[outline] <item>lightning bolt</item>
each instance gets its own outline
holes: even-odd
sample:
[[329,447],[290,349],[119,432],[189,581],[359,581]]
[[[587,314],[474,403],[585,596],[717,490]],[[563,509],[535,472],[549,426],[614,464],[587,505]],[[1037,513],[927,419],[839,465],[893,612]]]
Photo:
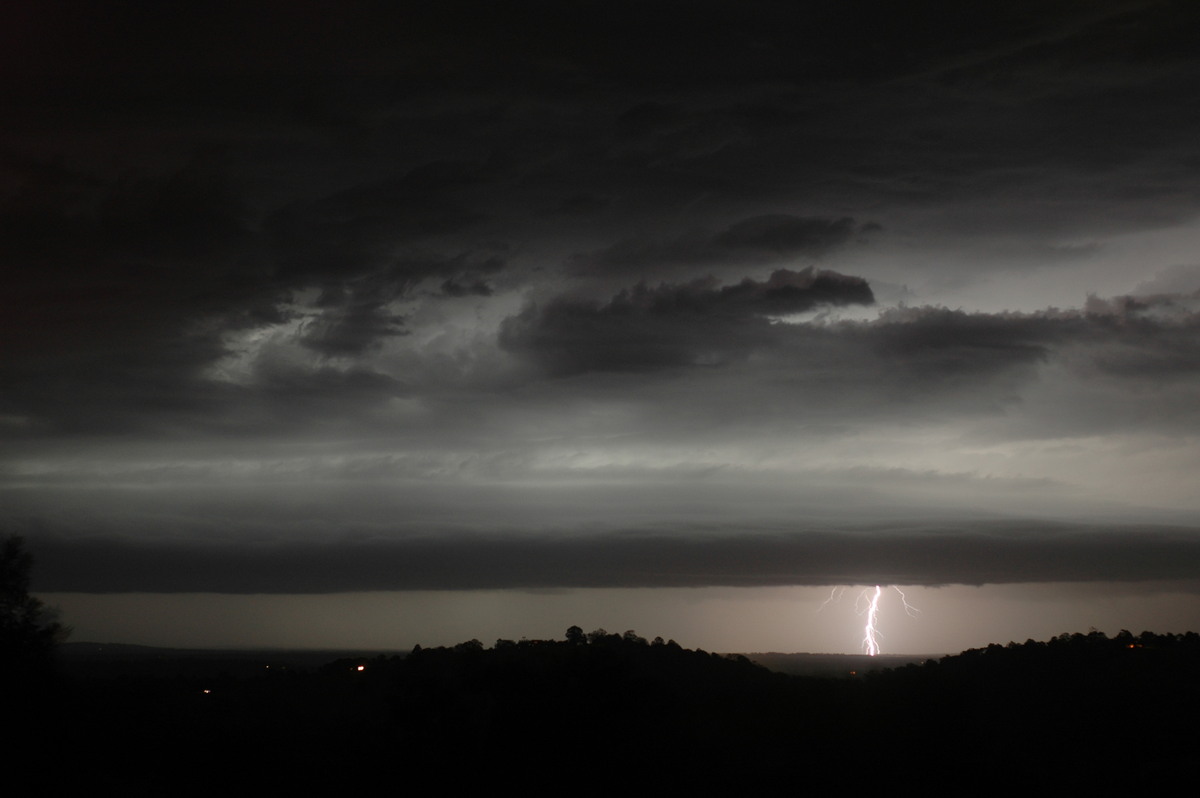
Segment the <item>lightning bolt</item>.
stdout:
[[[880,601],[884,591],[883,586],[877,585],[872,588],[864,588],[858,595],[855,601],[855,611],[860,616],[865,616],[864,637],[862,643],[864,653],[870,656],[877,656],[881,651],[879,640],[882,636],[878,629],[878,614]],[[840,600],[846,589],[845,585],[832,588],[829,598],[824,599],[817,611],[819,611],[829,604]],[[920,611],[909,603],[903,591],[898,586],[891,586],[899,595],[906,613],[915,618]]]
[[[876,656],[880,651],[878,640],[878,631],[876,625],[877,621],[879,600],[882,594],[882,588],[877,585],[869,600],[865,613],[867,618],[865,628],[863,643],[864,652],[871,656]],[[860,596],[860,600],[868,594],[869,590],[864,590]]]

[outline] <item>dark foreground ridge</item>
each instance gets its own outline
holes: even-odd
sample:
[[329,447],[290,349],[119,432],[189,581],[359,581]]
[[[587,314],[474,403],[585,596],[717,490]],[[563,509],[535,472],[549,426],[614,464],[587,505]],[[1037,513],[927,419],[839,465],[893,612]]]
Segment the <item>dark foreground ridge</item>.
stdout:
[[686,650],[672,642],[570,628],[565,641],[498,641],[489,649],[477,641],[398,656],[343,658],[314,669],[262,665],[251,674],[116,670],[110,664],[91,675],[76,666],[52,679],[3,687],[12,754],[58,787],[115,788],[126,794],[200,794],[235,786],[312,791],[390,786],[454,791],[507,784],[585,792],[642,792],[677,787],[710,792],[774,786],[795,789],[916,786],[941,790],[983,783],[1017,785],[1030,779],[1076,785],[1156,785],[1189,772],[1193,745],[1186,730],[1200,707],[1200,635],[1065,634],[1048,642],[996,645],[925,663],[847,678],[797,677],[771,671],[741,656]]

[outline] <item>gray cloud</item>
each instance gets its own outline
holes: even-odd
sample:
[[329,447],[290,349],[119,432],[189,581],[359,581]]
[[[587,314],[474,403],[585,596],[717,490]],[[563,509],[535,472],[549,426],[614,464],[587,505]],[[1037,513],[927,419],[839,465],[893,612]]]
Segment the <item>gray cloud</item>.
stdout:
[[588,371],[639,371],[687,365],[711,365],[745,354],[775,337],[770,316],[800,313],[822,305],[870,304],[874,298],[864,280],[826,271],[794,272],[780,269],[763,283],[748,278],[734,285],[721,286],[712,278],[681,285],[663,284],[653,289],[643,284],[618,294],[605,304],[558,298],[541,307],[533,305],[503,322],[499,342],[510,350],[528,353],[560,375]]
[[797,217],[784,214],[772,214],[754,217],[740,221],[714,237],[713,243],[722,248],[735,251],[757,251],[778,254],[817,253],[832,246],[845,243],[857,231],[853,219],[845,218],[835,220]]
[[921,378],[985,376],[1008,367],[1044,362],[1067,347],[1086,348],[1088,362],[1104,372],[1134,376],[1140,371],[1183,376],[1197,369],[1196,335],[1200,306],[1196,295],[1121,296],[1107,300],[1091,297],[1082,310],[986,313],[925,306],[884,309],[876,321],[823,324],[773,324],[768,319],[821,307],[872,303],[872,293],[865,280],[826,271],[777,271],[764,283],[750,279],[720,288],[714,278],[680,285],[662,284],[655,289],[642,284],[620,292],[605,304],[563,297],[528,306],[501,326],[500,341],[506,348],[541,359],[557,373],[654,369],[687,364],[716,365],[726,355],[755,348],[788,352],[798,344],[840,347],[842,356],[860,350],[846,361],[847,371],[857,370],[856,362],[867,358],[891,372]]
[[625,241],[596,252],[572,257],[572,269],[580,273],[615,274],[643,271],[647,269],[668,272],[681,265],[688,266],[740,265],[816,256],[848,243],[854,236],[875,230],[877,225],[857,225],[851,218],[833,219],[794,216],[786,214],[767,214],[744,219],[711,236],[695,238],[683,238],[667,243]]
[[859,332],[877,354],[895,370],[920,378],[984,376],[1006,367],[1023,365],[1045,360],[1055,345],[1087,335],[1087,324],[1075,315],[1011,314],[968,313],[939,307],[887,310],[878,322]]
[[740,445],[748,451],[769,445],[769,436],[794,437],[797,446],[826,434],[846,435],[912,425],[966,425],[970,436],[993,443],[1070,436],[1133,434],[1189,435],[1200,415],[1193,398],[1200,379],[1195,315],[1186,296],[1139,300],[1091,300],[1085,309],[976,314],[939,307],[891,308],[872,321],[772,323],[760,316],[701,312],[673,304],[675,286],[623,293],[604,304],[562,298],[529,307],[503,324],[500,342],[524,361],[537,365],[550,376],[546,383],[529,382],[520,412],[497,405],[498,417],[528,420],[542,413],[546,427],[569,437],[583,433],[549,426],[554,419],[572,419],[572,407],[617,406],[624,427],[606,423],[607,415],[587,416],[591,435],[631,433],[664,446]]
[[956,525],[928,525],[900,529],[776,530],[741,529],[735,534],[692,536],[633,529],[600,536],[435,536],[395,540],[331,540],[320,542],[199,544],[105,539],[67,541],[44,536],[38,539],[39,591],[126,592],[314,593],[371,590],[601,587],[669,587],[861,584],[967,584],[1115,580],[1192,579],[1200,566],[1200,529],[1177,527],[1106,527],[1014,521],[989,523],[974,521]]
[[451,278],[443,282],[441,286],[441,292],[449,297],[478,296],[491,296],[494,290],[486,281],[479,279],[468,282],[464,282]]

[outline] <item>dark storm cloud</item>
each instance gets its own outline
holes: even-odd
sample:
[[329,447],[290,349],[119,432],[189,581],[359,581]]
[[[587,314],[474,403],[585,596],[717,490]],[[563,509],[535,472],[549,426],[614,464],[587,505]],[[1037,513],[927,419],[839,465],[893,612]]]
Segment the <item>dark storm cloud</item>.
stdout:
[[7,284],[0,333],[4,353],[0,368],[0,412],[35,421],[24,432],[204,428],[255,399],[251,391],[215,383],[208,369],[231,352],[230,335],[298,320],[295,298],[301,289],[322,289],[314,308],[301,325],[298,342],[324,357],[358,357],[405,331],[403,317],[388,306],[430,278],[482,295],[483,276],[501,272],[506,263],[491,251],[444,254],[419,246],[422,231],[456,229],[462,214],[438,205],[434,194],[472,180],[475,166],[434,161],[408,171],[398,181],[378,181],[301,206],[287,206],[268,217],[264,228],[239,192],[234,159],[218,149],[196,156],[176,169],[113,177],[99,168],[76,170],[12,156],[13,189],[0,199],[0,270]]
[[557,298],[542,306],[532,305],[502,324],[499,342],[510,350],[529,353],[558,375],[590,371],[640,371],[686,365],[715,364],[732,357],[739,357],[774,337],[769,316],[800,313],[821,305],[871,304],[873,296],[864,280],[826,271],[792,272],[781,268],[763,283],[748,278],[734,285],[720,286],[714,277],[680,285],[662,284],[654,288],[642,284],[618,294],[605,304]]
[[364,590],[824,585],[829,584],[973,584],[1113,580],[1193,579],[1200,568],[1200,529],[1179,527],[1074,525],[1061,523],[971,521],[958,525],[929,524],[897,529],[864,527],[814,531],[740,529],[735,533],[678,534],[632,529],[606,535],[421,537],[402,540],[331,540],[323,542],[198,543],[102,538],[74,540],[39,534],[34,548],[39,563],[38,591],[130,592],[315,593]]
[[380,344],[389,337],[405,334],[403,316],[389,311],[389,303],[403,294],[409,286],[408,279],[390,280],[376,277],[354,281],[349,284],[339,283],[327,284],[314,304],[319,311],[315,317],[304,322],[299,340],[303,346],[327,356],[357,356]]
[[[814,424],[847,425],[846,429],[868,429],[880,424],[985,422],[974,430],[989,440],[1113,434],[1135,430],[1185,435],[1200,418],[1193,395],[1200,381],[1200,319],[1191,295],[1091,300],[1084,309],[976,314],[942,307],[888,308],[871,321],[770,322],[761,306],[725,306],[713,283],[631,289],[602,304],[562,297],[527,307],[501,325],[501,345],[549,373],[544,410],[603,397],[639,409],[638,434],[666,445],[690,437],[707,440],[801,429],[815,435]],[[683,301],[698,289],[706,300]],[[530,407],[542,407],[532,395]]]
[[0,273],[5,281],[4,314],[0,326],[3,357],[0,361],[0,407],[6,412],[43,419],[66,429],[128,429],[143,414],[164,414],[178,421],[201,414],[206,400],[220,403],[228,391],[204,383],[199,372],[224,353],[223,333],[282,321],[279,288],[247,258],[255,251],[242,207],[232,195],[221,159],[199,159],[156,179],[105,181],[74,171],[50,186],[24,182],[0,209]]
[[349,355],[359,355],[388,337],[403,334],[403,316],[389,313],[384,302],[367,300],[348,307],[324,311],[319,318],[308,323],[300,342],[307,347],[328,356]]
[[801,252],[818,252],[838,244],[845,243],[857,230],[852,219],[846,218],[835,220],[796,217],[784,214],[773,214],[749,218],[737,223],[713,238],[713,243],[723,249],[735,251],[757,251],[783,255]]
[[263,392],[303,404],[307,400],[326,400],[325,412],[336,416],[347,393],[353,394],[363,392],[389,397],[406,393],[402,383],[389,376],[363,368],[342,370],[325,367],[313,370],[289,371],[280,369],[270,370],[264,375]]
[[591,254],[573,256],[572,265],[577,272],[604,274],[669,270],[676,265],[722,265],[751,263],[818,255],[845,244],[857,234],[873,231],[878,226],[870,224],[859,226],[850,218],[830,219],[779,214],[768,214],[744,219],[711,236],[692,239],[684,238],[664,243],[625,241]]
[[282,267],[288,275],[327,277],[341,275],[351,277],[390,266],[399,241],[413,247],[431,236],[460,232],[484,218],[481,213],[459,204],[446,194],[457,187],[481,180],[484,167],[478,164],[442,161],[424,164],[399,177],[357,186],[311,202],[287,207],[276,212],[266,223],[281,254]]
[[[1076,4],[1059,2],[984,3],[952,13],[939,0],[918,0],[898,6],[888,2],[820,2],[794,6],[761,1],[730,4],[716,0],[689,3],[686,12],[673,4],[647,4],[626,0],[549,5],[537,2],[513,2],[499,9],[473,0],[451,0],[431,6],[401,7],[379,2],[356,3],[352,7],[285,9],[273,5],[217,2],[167,10],[153,3],[133,3],[114,8],[52,2],[39,14],[12,14],[13,46],[8,67],[50,72],[57,59],[79,69],[92,68],[106,75],[139,74],[154,66],[171,75],[199,70],[235,74],[269,74],[283,66],[298,74],[394,72],[436,77],[477,71],[479,80],[514,77],[544,70],[630,81],[646,75],[680,80],[753,79],[782,76],[857,77],[918,69],[965,53],[1002,51],[1014,41],[1029,46],[1054,38],[1068,41],[1073,56],[1096,56],[1117,50],[1131,60],[1150,60],[1163,54],[1146,42],[1183,52],[1186,40],[1178,33],[1164,41],[1162,34],[1188,17],[1188,5],[1101,0],[1081,10]],[[1097,44],[1085,35],[1097,27],[1110,34]],[[1152,30],[1128,25],[1140,17]],[[217,53],[211,45],[220,39],[227,45]]]
[[482,275],[493,275],[503,270],[506,264],[501,257],[486,253],[463,252],[451,257],[425,252],[414,251],[391,259],[385,267],[338,281],[336,271],[322,273],[326,284],[316,302],[317,314],[304,323],[299,341],[304,346],[326,356],[357,357],[377,348],[390,338],[408,334],[404,316],[391,310],[391,302],[410,297],[425,281],[443,278],[435,297],[491,296],[494,291]]
[[[824,305],[871,304],[871,289],[863,279],[809,269],[802,272],[776,271],[767,282],[747,280],[719,288],[713,278],[681,285],[639,286],[621,292],[604,304],[561,297],[529,306],[501,326],[501,343],[512,351],[526,353],[546,363],[557,375],[586,371],[641,370],[683,365],[718,365],[715,355],[757,349],[787,353],[798,344],[838,349],[848,373],[858,372],[865,361],[904,378],[981,377],[1010,367],[1044,362],[1068,347],[1081,347],[1084,359],[1094,367],[1115,376],[1158,373],[1183,377],[1200,368],[1200,298],[1196,295],[1123,296],[1107,300],[1091,297],[1082,311],[1053,309],[1036,313],[982,313],[927,306],[883,309],[876,321],[810,325],[772,323],[768,317],[799,313]],[[827,363],[820,369],[827,378],[831,370]]]
[[845,327],[845,338],[865,347],[900,396],[911,391],[936,393],[958,389],[992,393],[1002,390],[988,378],[1004,375],[1018,380],[1002,387],[1014,398],[1025,388],[1036,387],[1039,376],[1029,368],[1035,365],[1065,372],[1081,393],[1071,401],[1084,402],[1074,410],[1081,418],[1104,405],[1098,398],[1093,408],[1087,407],[1086,392],[1112,391],[1123,398],[1105,412],[1117,414],[1103,423],[1118,429],[1133,418],[1128,411],[1137,406],[1157,406],[1160,422],[1169,430],[1191,415],[1179,401],[1200,381],[1200,317],[1195,296],[1161,296],[1151,298],[1121,297],[1105,300],[1092,297],[1081,311],[1051,310],[1033,313],[971,313],[934,307],[888,309],[876,322]]
[[1110,376],[1158,383],[1191,380],[1200,374],[1200,291],[1189,295],[1156,295],[1144,297],[1120,297],[1107,301],[1091,298],[1087,306],[1089,316],[1101,324],[1112,342],[1111,346],[1098,352],[1094,364],[1098,370]]
[[[233,194],[219,159],[198,159],[177,171],[151,179],[104,181],[84,173],[72,174],[72,185],[51,187],[18,179],[17,189],[0,208],[0,254],[12,311],[29,314],[30,322],[45,313],[62,315],[45,321],[67,339],[74,334],[73,327],[85,325],[103,336],[112,325],[154,325],[181,312],[189,315],[222,312],[228,300],[260,300],[254,293],[268,287],[243,259],[252,236],[246,225],[245,211]],[[72,315],[88,299],[86,311],[92,318],[72,320]]]
[[469,282],[461,282],[452,278],[443,282],[441,286],[442,293],[449,297],[478,296],[490,296],[493,292],[491,286],[483,280],[476,280]]
[[[452,0],[418,8],[371,2],[326,8],[217,3],[184,10],[169,4],[38,4],[0,10],[0,94],[7,112],[0,148],[0,260],[0,420],[5,436],[86,445],[102,432],[132,447],[184,438],[216,448],[240,436],[303,449],[291,436],[428,448],[508,464],[534,458],[547,439],[584,459],[594,440],[644,440],[648,448],[734,441],[751,460],[770,437],[795,450],[832,428],[844,436],[893,422],[1000,419],[993,440],[1150,430],[1183,439],[1196,430],[1200,340],[1193,290],[1172,277],[1143,298],[1093,301],[1081,311],[978,313],[935,307],[896,308],[869,322],[779,323],[778,317],[873,301],[867,280],[826,271],[777,270],[767,281],[735,278],[808,261],[876,253],[882,279],[917,286],[939,267],[984,292],[994,266],[969,257],[945,267],[892,265],[881,238],[937,245],[941,235],[973,245],[1013,236],[1049,270],[1103,253],[1093,239],[1162,228],[1200,212],[1200,73],[1193,49],[1200,4],[1120,0],[962,4],[927,2],[470,3]],[[892,531],[729,528],[709,536],[638,531],[589,537],[471,536],[297,544],[213,538],[206,544],[170,541],[177,518],[112,536],[38,537],[39,589],[297,591],[415,588],[987,581],[1195,576],[1196,529],[972,524]],[[522,295],[543,298],[493,327]],[[28,468],[57,473],[52,450]],[[488,518],[503,524],[508,505],[497,499]],[[428,483],[464,469],[428,467]],[[366,466],[363,479],[394,476]]]
[[918,378],[931,378],[985,376],[1002,369],[1046,360],[1057,344],[1090,335],[1087,322],[1075,314],[1001,314],[971,313],[939,307],[922,307],[886,310],[875,325],[855,330],[850,334],[859,334],[881,360],[891,366],[892,371]]

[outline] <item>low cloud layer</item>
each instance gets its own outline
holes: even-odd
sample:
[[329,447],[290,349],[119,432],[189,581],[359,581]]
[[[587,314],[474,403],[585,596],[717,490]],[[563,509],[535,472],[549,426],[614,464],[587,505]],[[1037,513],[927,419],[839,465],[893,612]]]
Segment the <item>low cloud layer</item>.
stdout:
[[315,593],[400,590],[464,590],[516,588],[773,586],[847,584],[890,584],[919,585],[1096,581],[1191,580],[1200,570],[1200,529],[1163,527],[1109,527],[1051,524],[973,522],[960,525],[930,525],[923,528],[800,531],[741,529],[736,534],[674,535],[627,529],[606,535],[429,537],[397,541],[334,541],[246,545],[237,541],[203,545],[104,539],[64,542],[50,538],[39,540],[40,590],[56,592],[120,592]]

